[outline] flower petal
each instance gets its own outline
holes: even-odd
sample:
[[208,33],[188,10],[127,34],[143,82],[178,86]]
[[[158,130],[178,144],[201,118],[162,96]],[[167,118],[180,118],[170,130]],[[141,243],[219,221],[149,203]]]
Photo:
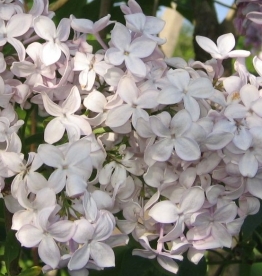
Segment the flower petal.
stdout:
[[154,220],[160,223],[172,223],[178,220],[178,216],[179,218],[176,206],[170,201],[167,200],[156,203],[151,209],[150,208],[149,214]]
[[111,247],[108,245],[104,243],[100,242],[91,242],[90,247],[91,247],[90,254],[95,263],[100,267],[111,267],[115,266],[115,258],[114,253]]
[[58,247],[54,240],[51,236],[46,235],[42,240],[40,244],[39,243],[38,252],[40,257],[42,261],[54,269],[57,268],[60,260],[60,252]]

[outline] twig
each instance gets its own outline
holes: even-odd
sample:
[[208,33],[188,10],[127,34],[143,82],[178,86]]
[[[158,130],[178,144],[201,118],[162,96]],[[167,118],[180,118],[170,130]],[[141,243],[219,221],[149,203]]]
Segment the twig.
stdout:
[[68,2],[68,0],[58,0],[55,2],[50,4],[49,6],[49,10],[54,11],[58,10],[60,8]]
[[154,2],[152,12],[152,16],[156,16],[157,11],[159,3],[159,0],[154,0]]
[[[112,5],[112,0],[101,0],[99,14],[99,18],[101,18],[108,15],[110,13],[110,9]],[[100,45],[102,40],[106,38],[107,33],[106,29],[102,29],[104,30],[101,30],[99,34],[101,41],[99,41]],[[106,46],[107,49],[107,46],[105,44],[101,46],[104,48],[106,48],[103,46]]]
[[226,4],[216,0],[213,1],[218,4],[227,8],[236,10],[236,8],[232,6],[230,6]]
[[[36,111],[37,110],[33,109],[31,115],[31,125],[30,134],[33,135],[36,133],[36,123],[37,125],[36,118]],[[31,152],[35,152],[36,151],[36,147],[35,144],[31,144],[30,149]]]

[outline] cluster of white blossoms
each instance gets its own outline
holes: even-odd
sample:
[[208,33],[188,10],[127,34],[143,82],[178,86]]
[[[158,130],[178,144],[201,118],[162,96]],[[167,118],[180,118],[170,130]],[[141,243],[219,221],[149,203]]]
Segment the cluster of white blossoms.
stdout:
[[[127,25],[111,21],[109,15],[95,22],[72,17],[62,19],[57,28],[52,20],[54,14],[48,11],[48,1],[35,0],[32,9],[26,13],[18,1],[4,0],[0,5],[0,49],[0,186],[6,206],[13,214],[12,229],[17,231],[16,236],[22,245],[29,248],[37,247],[40,258],[45,264],[44,271],[67,267],[71,275],[88,275],[88,269],[101,269],[115,265],[113,247],[127,244],[129,234],[142,245],[132,253],[150,259],[155,258],[164,269],[177,274],[179,266],[176,260],[181,261],[186,252],[189,260],[197,265],[206,250],[232,246],[232,237],[238,235],[246,216],[256,213],[260,207],[259,200],[262,196],[262,79],[249,73],[245,66],[245,58],[251,53],[243,50],[233,50],[236,41],[231,33],[219,37],[216,44],[209,39],[201,36],[196,37],[197,43],[213,57],[206,62],[192,61],[188,63],[179,57],[166,59],[158,46],[166,42],[157,36],[165,24],[163,20],[145,15],[135,0],[130,0],[121,6]],[[26,125],[30,124],[30,113],[33,108],[37,108],[39,115],[47,118],[44,125],[44,141],[37,144],[35,152],[26,152]],[[235,58],[235,74],[223,78],[223,59]],[[109,25],[112,29],[111,38],[108,44],[101,39],[99,32]],[[86,39],[90,34],[101,44],[101,49],[96,52]],[[258,74],[262,77],[262,60],[255,56],[253,64]],[[27,115],[24,120],[18,119],[17,109],[23,109]]]

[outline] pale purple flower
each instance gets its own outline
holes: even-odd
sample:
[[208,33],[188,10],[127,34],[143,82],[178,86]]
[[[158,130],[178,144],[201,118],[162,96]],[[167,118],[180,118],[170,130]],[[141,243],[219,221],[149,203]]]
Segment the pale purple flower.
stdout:
[[235,39],[232,33],[228,33],[228,34],[221,35],[217,40],[217,45],[211,40],[209,38],[201,36],[196,36],[196,40],[200,47],[204,49],[206,52],[210,53],[213,58],[218,59],[225,59],[231,57],[231,58],[242,57],[246,57],[250,55],[250,51],[240,50],[231,50],[234,48],[235,44]]
[[146,119],[148,118],[148,115],[144,109],[154,108],[158,105],[157,101],[157,97],[159,93],[156,89],[152,90],[150,89],[145,91],[141,91],[136,85],[134,81],[129,77],[123,77],[119,83],[117,92],[120,97],[125,103],[112,109],[108,113],[107,118],[105,123],[110,127],[118,127],[124,125],[129,119],[132,115],[132,123],[135,128],[136,122],[139,117]]
[[190,229],[187,233],[187,238],[194,241],[203,240],[211,236],[211,242],[213,237],[213,245],[212,242],[205,243],[204,240],[202,245],[197,244],[199,243],[194,244],[195,248],[200,249],[207,249],[216,248],[220,246],[222,247],[224,246],[230,248],[232,244],[232,235],[228,231],[225,224],[232,222],[235,218],[237,214],[237,208],[236,203],[232,202],[228,204],[217,208],[214,212],[210,211],[205,211],[192,215],[191,222],[194,227]]
[[16,235],[18,240],[21,242],[22,246],[29,247],[38,247],[38,253],[40,257],[46,264],[50,265],[53,269],[57,268],[58,264],[60,260],[60,251],[58,246],[56,242],[66,242],[71,239],[75,232],[75,224],[71,221],[65,220],[61,220],[53,223],[48,220],[54,210],[54,207],[44,208],[38,212],[36,219],[35,225],[27,224],[20,228]]
[[95,82],[96,75],[103,76],[104,76],[107,70],[112,67],[112,66],[103,61],[104,56],[100,54],[96,54],[94,55],[89,53],[85,53],[77,52],[74,58],[74,71],[81,71],[79,77],[79,82],[82,88],[88,91],[90,91],[92,88]]
[[68,264],[68,268],[71,270],[81,269],[87,264],[90,258],[92,258],[96,265],[101,268],[106,267],[110,267],[115,265],[115,260],[114,253],[111,247],[104,242],[111,234],[114,228],[114,221],[112,221],[112,215],[105,211],[101,211],[97,220],[95,224],[91,224],[86,220],[83,219],[79,221],[77,225],[77,229],[74,236],[73,235],[73,240],[82,245],[74,252]]
[[154,41],[142,36],[137,38],[132,41],[131,35],[128,29],[123,25],[119,23],[116,23],[114,28],[111,34],[111,41],[114,46],[107,50],[106,54],[106,58],[111,64],[116,65],[121,65],[124,61],[128,71],[129,69],[133,75],[140,77],[146,77],[146,67],[144,63],[141,59],[147,57],[152,54],[157,44]]
[[68,39],[70,31],[70,20],[65,18],[61,20],[57,28],[54,23],[51,19],[45,16],[39,16],[34,19],[34,28],[37,35],[47,41],[43,46],[42,54],[41,58],[45,65],[50,65],[58,61],[61,55],[62,51],[68,59],[69,56],[69,50],[67,46],[64,42]]
[[[24,60],[25,56],[25,49],[23,45],[20,40],[19,40],[15,37],[19,37],[24,34],[28,31],[31,25],[32,20],[32,16],[28,14],[14,14],[6,24],[4,20],[0,19],[0,46],[2,46],[6,44],[6,43],[10,43],[15,49],[17,52],[20,61]],[[20,23],[23,22],[23,24]]]
[[190,115],[186,110],[181,110],[171,119],[169,115],[169,120],[165,123],[161,121],[162,120],[155,116],[150,116],[150,123],[152,131],[159,137],[161,137],[161,139],[152,145],[150,149],[150,154],[153,159],[157,161],[166,161],[171,155],[173,148],[178,156],[182,159],[187,161],[191,161],[196,160],[200,158],[200,150],[199,146],[196,141],[191,138],[189,138],[185,135],[186,131],[190,129],[192,122]]
[[80,94],[78,88],[74,86],[66,99],[61,106],[56,104],[44,93],[42,95],[44,107],[49,114],[56,117],[56,118],[49,122],[45,130],[45,141],[52,144],[60,140],[64,134],[66,129],[70,141],[74,141],[79,139],[81,135],[88,135],[91,133],[91,129],[90,125],[84,116],[74,115],[75,112],[79,109],[81,105],[81,101]]
[[165,43],[167,39],[164,39],[157,37],[157,33],[158,34],[163,30],[165,23],[166,22],[161,19],[156,17],[150,16],[146,16],[142,13],[135,13],[131,14],[125,15],[126,23],[127,28],[132,31],[137,33],[138,34],[143,35],[155,41],[160,45]]
[[150,244],[147,236],[144,235],[139,238],[139,243],[146,249],[134,249],[132,253],[133,255],[140,256],[145,258],[152,259],[156,258],[159,265],[163,267],[165,269],[175,274],[178,272],[178,265],[173,259],[179,260],[183,260],[183,256],[178,254],[171,254],[167,252],[162,251],[162,246],[164,245],[161,245],[161,249],[153,249]]
[[42,45],[38,42],[34,42],[27,47],[26,52],[33,62],[26,60],[19,62],[14,62],[11,67],[11,70],[16,76],[21,77],[26,77],[26,79],[25,83],[26,83],[33,86],[39,84],[43,84],[44,78],[53,79],[55,78],[55,70],[54,66],[45,66],[41,60],[42,49]]
[[182,69],[178,69],[174,70],[170,69],[166,75],[169,81],[170,85],[164,87],[159,94],[158,99],[159,104],[174,104],[183,101],[185,108],[191,116],[193,121],[199,120],[200,114],[200,109],[199,105],[197,101],[199,99],[203,99],[211,97],[213,95],[214,91],[211,81],[207,78],[200,77],[198,78],[192,79],[187,71]]
[[38,149],[38,153],[43,162],[49,166],[57,169],[50,175],[48,180],[49,186],[53,188],[57,194],[66,186],[66,191],[69,197],[74,196],[84,193],[87,184],[86,181],[90,176],[92,172],[92,165],[90,157],[90,142],[84,139],[82,139],[70,144],[66,149],[60,149],[52,145],[44,144],[40,145]]

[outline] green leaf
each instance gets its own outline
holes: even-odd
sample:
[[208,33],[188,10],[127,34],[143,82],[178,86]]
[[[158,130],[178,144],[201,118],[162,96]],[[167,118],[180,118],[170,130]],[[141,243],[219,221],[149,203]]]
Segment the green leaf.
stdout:
[[41,267],[37,266],[33,266],[35,267],[32,267],[21,272],[18,276],[36,276],[40,275],[41,271],[42,271]]
[[249,215],[245,220],[242,226],[242,229],[243,239],[248,239],[252,234],[257,227],[261,224],[262,224],[262,210],[261,205],[262,207],[262,202],[260,199],[260,208],[259,212],[254,215]]
[[202,258],[197,265],[196,265],[188,260],[186,256],[185,256],[183,261],[179,266],[179,270],[177,276],[189,276],[187,275],[201,276],[206,275],[207,267],[206,261],[205,257],[202,257]]
[[6,267],[8,274],[9,274],[11,267],[11,263],[19,256],[20,252],[20,244],[16,238],[15,233],[17,232],[13,230],[10,230],[7,235],[7,236],[5,244],[4,260],[5,260]]
[[152,262],[148,259],[137,256],[132,256],[132,254],[133,248],[129,248],[129,249],[125,251],[121,265],[119,276],[138,276],[136,275],[143,276],[147,276],[151,275],[151,276],[155,275],[153,270],[152,267]]
[[27,145],[36,144],[38,145],[44,143],[44,133],[39,133],[32,135],[26,138],[25,140],[25,144]]
[[[246,274],[245,276],[249,275],[252,276],[261,276],[262,274],[262,263],[256,263],[251,266],[249,264],[250,270],[249,274]],[[244,276],[244,273],[243,275]]]
[[[68,17],[72,14],[77,18],[88,18],[83,12],[83,8],[87,5],[87,1],[85,0],[77,0],[77,2],[76,4],[76,0],[68,0],[64,5],[55,12],[55,16],[54,20],[58,23],[60,22],[62,18],[70,18]],[[95,0],[94,2],[96,2]]]
[[[260,269],[260,274],[254,274],[250,271],[253,271],[251,270],[253,266],[252,264],[252,266],[248,264],[239,264],[239,276],[256,276],[254,275],[259,276],[261,275],[261,271]],[[261,270],[261,265],[260,268]]]
[[192,23],[193,23],[194,17],[194,12],[192,8],[192,5],[191,0],[177,0],[179,1],[175,1],[177,5],[176,10],[187,19]]

